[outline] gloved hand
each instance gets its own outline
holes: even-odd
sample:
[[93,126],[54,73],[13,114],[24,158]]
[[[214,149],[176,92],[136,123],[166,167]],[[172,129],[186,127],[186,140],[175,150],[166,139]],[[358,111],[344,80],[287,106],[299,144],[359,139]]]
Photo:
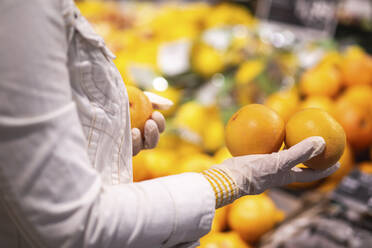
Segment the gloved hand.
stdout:
[[155,110],[152,114],[151,119],[147,120],[145,124],[144,130],[144,134],[142,137],[141,131],[137,128],[132,128],[131,132],[132,134],[132,146],[133,156],[134,156],[139,153],[142,149],[150,149],[155,148],[158,142],[160,133],[164,132],[165,126],[165,120],[163,116],[160,112],[156,111]]
[[[150,149],[155,148],[158,142],[160,133],[164,132],[165,126],[165,119],[163,115],[158,111],[154,111],[150,119],[145,122],[144,132],[143,136],[138,128],[132,128],[131,132],[132,134],[132,151],[134,157],[137,154],[143,149]],[[150,92],[144,92],[149,99],[152,104],[154,109],[167,109],[174,104],[173,102],[165,98]]]
[[276,153],[269,154],[251,155],[235,157],[225,160],[222,164],[216,165],[203,173],[211,184],[215,191],[216,195],[216,206],[219,207],[230,203],[241,196],[252,194],[257,194],[261,193],[267,189],[273,187],[286,185],[295,182],[308,182],[320,179],[328,176],[340,168],[338,163],[331,167],[325,170],[315,170],[308,168],[299,168],[295,165],[304,162],[322,153],[325,147],[325,142],[323,138],[315,136],[306,139],[287,150],[280,151]]

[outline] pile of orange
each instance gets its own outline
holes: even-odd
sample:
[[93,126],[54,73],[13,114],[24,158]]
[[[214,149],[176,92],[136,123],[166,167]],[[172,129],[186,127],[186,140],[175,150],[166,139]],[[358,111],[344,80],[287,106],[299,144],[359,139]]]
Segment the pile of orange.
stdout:
[[[266,100],[264,104],[267,108],[261,105],[254,104],[245,106],[232,116],[227,125],[225,132],[225,140],[230,153],[235,156],[244,155],[277,152],[284,139],[287,149],[309,136],[322,136],[326,142],[325,152],[304,164],[315,169],[325,169],[340,160],[341,168],[333,175],[327,179],[336,185],[353,167],[354,161],[354,155],[362,154],[369,149],[372,154],[372,58],[358,47],[350,47],[343,54],[336,52],[330,52],[315,66],[304,72],[300,79],[298,87],[272,94]],[[318,183],[309,183],[307,184],[293,184],[297,187],[316,185]],[[277,115],[268,109],[273,109]]]
[[[225,147],[218,149],[213,156],[203,153],[202,148],[198,145],[187,142],[175,135],[166,134],[161,137],[158,147],[153,150],[143,151],[133,159],[134,175],[136,181],[185,172],[199,172],[232,156],[251,154],[276,152],[285,144],[287,148],[299,142],[308,136],[319,135],[326,140],[326,150],[316,162],[297,165],[301,167],[308,166],[318,169],[322,169],[333,164],[338,160],[341,164],[341,168],[335,173],[326,179],[325,183],[319,182],[291,184],[290,187],[300,188],[318,186],[318,190],[331,190],[339,183],[341,179],[353,169],[355,162],[355,157],[368,151],[372,159],[372,59],[365,53],[358,48],[352,47],[342,54],[333,52],[325,56],[319,64],[305,72],[301,78],[297,87],[275,93],[268,97],[263,105],[255,104],[247,105],[232,116],[225,130]],[[248,248],[252,246],[266,233],[275,227],[284,217],[282,212],[277,209],[271,199],[265,194],[243,197],[232,204],[216,211],[211,232],[201,239],[201,248]],[[152,111],[146,99],[132,101],[131,114],[142,113],[140,117],[130,118],[136,121],[131,125],[141,127],[141,123],[151,115]],[[357,164],[365,173],[372,173],[372,161]],[[193,107],[188,121],[194,124],[195,114],[202,119],[202,111],[197,111]],[[197,125],[191,125],[196,133],[201,126]],[[133,111],[137,104],[144,104],[138,107],[139,111]],[[135,94],[142,95],[138,91],[134,90]],[[317,128],[309,129],[314,124]],[[185,123],[185,118],[179,121]],[[319,159],[326,162],[322,164]]]
[[[333,175],[328,178],[329,183],[336,185],[353,167],[354,163],[354,157],[360,154],[365,154],[369,149],[372,154],[372,58],[359,47],[354,46],[348,48],[344,53],[332,52],[328,53],[317,65],[309,69],[302,75],[298,86],[286,91],[273,94],[266,99],[265,105],[273,109],[287,122],[290,118],[301,110],[312,108],[318,108],[327,112],[336,119],[345,131],[347,143],[344,153],[340,160],[341,168]],[[297,184],[291,185],[298,187],[305,187],[317,185],[315,182],[308,184]]]

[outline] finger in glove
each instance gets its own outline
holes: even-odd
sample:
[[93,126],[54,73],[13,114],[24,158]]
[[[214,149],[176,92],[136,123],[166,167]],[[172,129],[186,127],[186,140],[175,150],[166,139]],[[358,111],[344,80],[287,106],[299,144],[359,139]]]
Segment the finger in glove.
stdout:
[[134,156],[139,153],[143,146],[143,143],[140,130],[138,128],[134,128],[131,130],[132,136],[132,152],[133,156]]
[[291,169],[290,174],[291,172],[291,177],[293,182],[297,182],[304,183],[313,181],[321,179],[326,177],[330,175],[336,171],[340,166],[340,163],[336,163],[336,164],[324,170],[316,170],[309,168],[303,168],[295,167]]
[[159,132],[158,127],[155,121],[151,119],[146,121],[144,129],[144,148],[146,149],[150,149],[155,148],[158,142],[159,138]]
[[165,129],[165,119],[163,115],[159,112],[158,111],[154,111],[152,114],[151,119],[152,119],[156,122],[159,132],[162,133]]
[[285,171],[290,169],[294,167],[298,164],[302,163],[320,154],[324,151],[326,143],[322,137],[318,136],[314,136],[304,140],[288,149],[278,153],[279,157],[279,170]]

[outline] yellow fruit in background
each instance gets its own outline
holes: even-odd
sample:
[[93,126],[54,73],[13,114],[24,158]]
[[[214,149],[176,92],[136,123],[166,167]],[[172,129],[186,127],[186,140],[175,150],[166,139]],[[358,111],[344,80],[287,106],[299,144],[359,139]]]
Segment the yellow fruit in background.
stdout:
[[291,147],[305,139],[312,136],[319,136],[323,137],[326,143],[325,150],[317,156],[303,163],[307,166],[313,169],[325,169],[335,164],[342,156],[346,143],[346,136],[344,131],[340,124],[329,114],[325,110],[315,109],[306,109],[296,113],[287,123],[286,128],[286,132],[285,143],[287,147]]
[[203,131],[202,138],[203,142],[203,146],[206,151],[212,152],[216,150],[221,147],[224,143],[224,126],[223,122],[219,119],[212,119],[207,122]]
[[200,244],[199,248],[250,248],[250,246],[244,242],[236,232],[230,232],[232,231],[228,232],[212,232],[208,234],[200,239]]
[[152,105],[150,101],[144,93],[139,89],[135,87],[131,86],[126,87],[127,91],[129,100],[130,114],[131,128],[137,128],[141,130],[141,131],[143,135],[143,131],[145,123],[149,118],[150,120],[153,110]]
[[349,144],[353,147],[354,151],[361,151],[368,148],[372,143],[372,115],[370,111],[363,107],[342,98],[337,101],[336,106],[336,118],[343,127],[345,131]]
[[149,171],[147,167],[147,161],[146,157],[149,152],[151,153],[152,152],[148,150],[144,150],[135,156],[133,158],[132,156],[133,175],[133,181],[137,182],[149,179],[151,176]]
[[372,114],[372,86],[370,85],[356,85],[347,88],[344,93],[340,96],[339,101],[348,101],[359,106],[364,108]]
[[252,154],[262,154],[275,152],[279,150],[283,142],[284,136],[285,126],[284,122],[276,112],[266,106],[258,104],[245,105],[240,109],[231,117],[226,126],[225,133],[225,143],[230,152],[234,156],[238,156]]
[[203,125],[207,122],[207,117],[206,110],[204,106],[194,101],[190,101],[182,105],[175,114],[174,123],[177,128],[186,129],[199,135],[202,135],[203,129],[205,126]]
[[248,10],[241,6],[234,4],[225,2],[217,5],[212,8],[204,18],[205,24],[207,28],[216,27],[233,26],[239,24],[248,26],[252,26],[256,24],[256,19],[252,16]]
[[354,157],[351,148],[349,144],[346,144],[344,152],[339,161],[340,163],[340,168],[334,173],[330,175],[327,179],[335,181],[339,181],[340,180],[345,176],[353,169],[354,165]]
[[232,204],[228,213],[228,224],[230,228],[238,233],[242,238],[248,242],[254,242],[258,240],[262,235],[272,229],[277,222],[283,220],[283,213],[279,210],[275,206],[273,201],[265,194],[257,195],[246,196],[241,198],[237,200]]
[[224,58],[222,54],[218,51],[212,47],[205,44],[199,44],[195,46],[192,52],[192,58],[191,60],[192,68],[203,77],[210,77],[215,74],[219,72],[222,72],[224,68]]
[[212,224],[211,231],[214,232],[219,232],[223,231],[226,227],[227,223],[227,218],[228,206],[223,207],[218,209],[216,209],[214,217]]
[[92,0],[90,1],[83,1],[85,2],[77,1],[76,4],[77,6],[83,15],[87,18],[92,18],[96,19],[101,18],[106,14],[112,11],[112,5],[110,5],[101,1],[96,0]]
[[168,88],[166,90],[162,91],[153,90],[151,91],[172,101],[173,103],[173,104],[169,109],[165,110],[158,110],[166,117],[168,117],[174,113],[177,108],[182,96],[182,90],[174,88],[170,86],[168,86]]
[[324,96],[310,96],[304,100],[300,105],[300,108],[301,110],[309,108],[317,108],[322,109],[326,111],[333,116],[335,115],[335,104],[332,100],[331,98]]
[[340,73],[336,67],[331,65],[325,65],[323,66],[319,66],[311,69],[305,72],[302,76],[300,82],[300,89],[301,93],[308,96],[315,95],[319,95],[331,97],[335,96],[339,91],[341,87],[341,78]]
[[217,164],[221,163],[225,160],[232,157],[232,156],[228,149],[224,146],[225,147],[222,147],[218,150],[217,151],[214,155],[214,158]]
[[363,162],[359,164],[358,165],[359,170],[363,172],[363,173],[372,174],[372,162]]
[[179,144],[181,142],[181,138],[175,133],[167,132],[167,131],[160,135],[160,138],[156,148],[171,149],[175,149]]
[[192,143],[182,139],[181,140],[177,146],[175,146],[176,152],[181,160],[184,156],[185,157],[193,156],[193,154],[198,154],[202,152],[202,150],[200,146]]
[[342,63],[342,59],[343,59],[341,54],[337,51],[331,51],[326,53],[319,63],[320,66],[327,65],[338,66]]
[[118,53],[117,56],[118,57],[114,60],[113,61],[115,64],[117,68],[120,73],[123,80],[126,86],[135,86],[136,84],[133,78],[130,74],[128,70],[128,62],[129,64],[128,58],[126,58],[124,54]]
[[179,173],[190,172],[199,172],[199,173],[210,168],[215,163],[214,159],[210,156],[206,154],[200,153],[196,153],[189,156],[185,156],[183,160],[179,165],[177,169],[178,174]]
[[252,82],[242,85],[236,85],[235,89],[233,93],[236,97],[237,103],[241,106],[248,105],[246,104],[251,104],[256,102],[257,96],[259,96],[260,92],[260,91],[256,84]]
[[347,50],[340,68],[342,73],[343,83],[347,86],[355,85],[360,84],[372,84],[372,58],[365,53],[361,48],[357,47],[352,47]]
[[154,178],[171,175],[176,173],[178,162],[178,157],[176,153],[175,153],[173,149],[161,149],[157,148],[152,150],[146,151],[147,153],[145,157],[146,165],[147,168],[149,173],[150,178]]
[[235,79],[238,85],[239,84],[246,84],[253,81],[259,74],[261,74],[264,69],[265,63],[261,60],[250,60],[241,64],[237,71],[235,75]]
[[278,92],[271,95],[267,98],[264,105],[272,109],[273,109],[286,123],[292,115],[298,110],[299,98],[297,94],[291,91],[287,91],[283,92]]

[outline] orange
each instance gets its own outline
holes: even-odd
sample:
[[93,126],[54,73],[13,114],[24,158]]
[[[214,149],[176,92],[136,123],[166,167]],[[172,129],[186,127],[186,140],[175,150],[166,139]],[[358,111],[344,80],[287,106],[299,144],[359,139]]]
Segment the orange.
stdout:
[[258,240],[262,235],[272,229],[277,222],[283,220],[283,213],[277,209],[272,200],[265,194],[259,195],[252,195],[243,197],[237,200],[232,204],[228,213],[228,224],[230,228],[238,233],[245,241],[250,242],[254,242]]
[[368,174],[372,174],[372,162],[368,161],[370,162],[363,162],[359,164],[358,165],[359,170],[363,172]]
[[372,115],[372,86],[368,85],[357,85],[347,88],[346,91],[340,96],[339,100],[345,100],[364,108],[370,112]]
[[301,103],[300,108],[301,109],[313,108],[317,108],[322,109],[326,111],[333,116],[335,113],[335,105],[331,98],[324,96],[310,96],[307,98]]
[[262,154],[275,152],[279,150],[283,142],[284,138],[285,124],[281,117],[273,110],[263,105],[257,104],[251,104],[243,107],[234,114],[229,120],[225,129],[225,143],[230,152],[234,156],[238,156],[252,154]]
[[317,156],[303,163],[307,166],[313,169],[325,169],[335,164],[343,154],[346,143],[346,138],[344,130],[338,122],[329,114],[324,110],[312,108],[314,109],[306,109],[299,112],[292,116],[292,117],[288,122],[286,126],[286,135],[285,142],[287,147],[290,147],[311,136],[319,136],[323,137],[326,143],[325,150]]
[[133,86],[126,86],[127,92],[128,93],[130,112],[131,128],[139,128],[142,133],[143,134],[145,122],[151,117],[153,110],[152,105],[150,101],[144,93],[139,89]]
[[326,53],[319,63],[320,67],[322,65],[328,65],[339,66],[342,62],[342,56],[338,51],[334,50],[331,51]]
[[146,168],[148,169],[149,175],[150,178],[154,178],[166,176],[177,173],[176,172],[176,168],[177,162],[176,162],[178,158],[176,152],[175,154],[173,150],[163,149],[158,148],[156,149],[151,150],[147,151],[144,151],[147,153],[145,157]]
[[354,161],[354,157],[351,148],[349,144],[346,144],[344,152],[339,161],[340,163],[340,168],[334,173],[330,175],[327,179],[335,181],[339,181],[353,169]]
[[348,86],[359,84],[372,84],[372,58],[366,54],[360,48],[356,47],[352,47],[347,50],[343,60],[341,64],[341,71],[344,84]]
[[232,231],[228,232],[213,232],[201,238],[199,248],[250,248],[250,246],[244,242],[236,232],[230,232]]
[[295,92],[285,91],[287,92],[278,92],[271,95],[267,98],[265,102],[265,106],[269,107],[278,113],[279,117],[280,116],[286,123],[292,115],[298,110],[299,97],[298,96]]
[[220,208],[215,211],[215,215],[213,220],[212,225],[211,231],[214,232],[218,232],[222,231],[226,228],[227,222],[227,216],[228,206],[227,206]]
[[353,148],[358,151],[368,148],[372,143],[372,116],[370,112],[364,108],[350,102],[346,100],[340,99],[336,104],[336,117],[339,122],[343,127],[345,131],[348,141]]
[[142,181],[150,178],[150,173],[147,167],[147,160],[146,158],[147,154],[151,151],[147,150],[144,150],[132,158],[133,174],[133,180],[136,182]]
[[341,78],[340,73],[336,67],[327,63],[326,65],[319,66],[311,69],[305,72],[302,76],[300,82],[300,89],[301,93],[308,96],[311,95],[319,95],[331,97],[335,96],[339,91],[341,87]]

